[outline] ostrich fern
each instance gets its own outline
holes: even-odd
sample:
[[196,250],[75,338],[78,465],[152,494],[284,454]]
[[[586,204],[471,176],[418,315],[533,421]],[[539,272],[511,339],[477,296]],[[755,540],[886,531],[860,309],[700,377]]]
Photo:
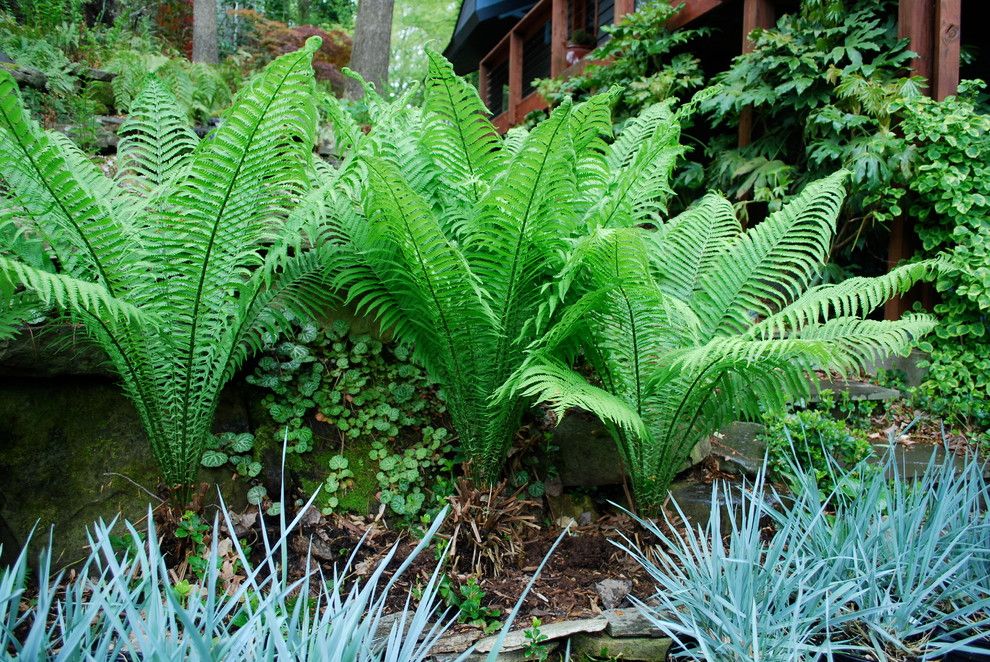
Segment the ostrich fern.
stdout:
[[7,196],[4,207],[16,210],[5,219],[26,228],[45,241],[56,268],[54,274],[11,256],[0,257],[0,292],[27,291],[82,325],[105,351],[137,409],[167,482],[176,485],[192,482],[209,435],[220,390],[252,351],[285,326],[284,309],[309,311],[326,303],[325,248],[309,250],[306,230],[320,199],[307,193],[313,169],[311,153],[316,122],[311,58],[320,41],[312,38],[302,50],[278,58],[241,90],[216,130],[200,142],[187,127],[184,113],[164,87],[151,79],[133,105],[133,114],[122,128],[117,181],[110,180],[65,138],[42,130],[25,115],[12,77],[0,71],[0,190]]
[[[670,483],[696,443],[739,415],[754,417],[760,412],[809,395],[816,369],[856,372],[884,354],[902,352],[934,326],[929,316],[913,315],[898,321],[874,321],[864,317],[892,296],[927,276],[936,264],[925,262],[904,266],[878,278],[854,278],[835,285],[813,285],[822,268],[843,196],[842,173],[813,183],[764,222],[743,233],[729,202],[713,193],[654,232],[638,227],[598,230],[581,242],[565,272],[573,297],[577,297],[504,390],[546,401],[560,412],[575,405],[597,413],[607,425],[624,459],[639,507],[653,512],[665,501]],[[571,369],[572,360],[581,352],[595,372],[595,385]]]
[[413,108],[403,99],[388,105],[368,90],[373,129],[365,136],[336,106],[329,109],[343,153],[332,191],[351,191],[351,195],[332,195],[328,208],[337,234],[344,239],[338,282],[359,310],[370,311],[402,340],[409,341],[433,378],[442,385],[462,451],[481,480],[496,478],[519,425],[525,401],[519,398],[493,398],[502,385],[523,363],[527,350],[556,311],[547,307],[548,291],[574,242],[587,228],[650,217],[666,200],[668,176],[680,151],[678,125],[667,106],[653,107],[631,125],[630,133],[610,146],[612,91],[576,106],[565,102],[531,132],[516,130],[504,141],[487,119],[488,113],[473,87],[455,75],[448,61],[431,52],[423,108]]

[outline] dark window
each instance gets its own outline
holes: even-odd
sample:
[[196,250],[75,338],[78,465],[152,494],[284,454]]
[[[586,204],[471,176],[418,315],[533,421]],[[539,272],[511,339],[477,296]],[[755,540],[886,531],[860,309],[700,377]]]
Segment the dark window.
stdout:
[[523,44],[523,89],[522,93],[524,97],[534,91],[533,80],[539,78],[546,78],[550,76],[550,63],[551,57],[550,34],[551,26],[549,20],[542,28],[537,30],[533,36],[525,40]]
[[490,111],[494,114],[497,115],[507,110],[508,96],[506,91],[508,84],[508,60],[503,61],[491,67],[489,71],[487,97],[486,101]]

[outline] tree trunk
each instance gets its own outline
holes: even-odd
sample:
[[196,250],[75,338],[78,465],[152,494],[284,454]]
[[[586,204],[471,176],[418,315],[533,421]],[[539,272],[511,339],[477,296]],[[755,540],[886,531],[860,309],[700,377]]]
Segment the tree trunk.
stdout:
[[[358,11],[356,19],[350,68],[359,73],[368,81],[374,84],[377,91],[383,93],[387,84],[394,0],[359,0]],[[363,96],[363,91],[358,83],[349,78],[345,81],[345,90],[348,98],[357,99]]]
[[193,0],[193,38],[192,61],[214,64],[219,62],[217,31],[217,8],[215,0]]

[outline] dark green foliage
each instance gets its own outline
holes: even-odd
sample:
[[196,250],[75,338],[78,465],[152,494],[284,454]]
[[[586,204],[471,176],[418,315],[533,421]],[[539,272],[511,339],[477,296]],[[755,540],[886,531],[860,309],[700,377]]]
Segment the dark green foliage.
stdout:
[[763,438],[768,448],[768,468],[771,475],[792,483],[795,479],[795,468],[803,474],[815,474],[820,491],[827,494],[845,486],[835,484],[838,475],[846,482],[856,478],[859,463],[870,455],[873,450],[863,431],[849,427],[845,421],[836,419],[827,411],[815,409],[769,415],[764,418],[766,428]]
[[345,447],[348,456],[334,455],[327,460],[328,472],[317,504],[327,513],[366,506],[348,497],[352,490],[377,492],[379,502],[388,507],[391,514],[408,523],[416,523],[433,502],[449,493],[444,476],[451,475],[451,448],[447,430],[438,426],[447,412],[436,386],[428,379],[422,367],[412,361],[408,347],[384,343],[370,334],[354,332],[346,320],[337,320],[325,328],[306,321],[295,321],[291,332],[271,344],[247,381],[268,391],[261,403],[275,424],[258,429],[262,444],[277,447],[287,440],[287,451],[307,463],[319,461],[312,453],[316,439],[313,425],[330,424],[339,438],[329,441],[330,448]]
[[337,320],[324,329],[311,322],[296,321],[292,332],[283,339],[273,339],[248,382],[270,391],[261,402],[275,423],[273,440],[280,444],[288,430],[288,452],[305,453],[313,449],[312,418],[335,427],[343,440],[370,439],[393,443],[407,430],[426,427],[443,416],[445,408],[421,367],[411,361],[408,348],[386,344],[366,333],[351,334],[351,324],[343,320]]
[[422,431],[422,440],[400,452],[390,452],[382,442],[372,443],[371,460],[377,460],[379,469],[376,475],[379,487],[379,501],[388,507],[393,514],[410,523],[417,521],[425,509],[429,511],[424,517],[430,521],[437,508],[427,508],[428,498],[432,497],[433,505],[444,502],[446,497],[453,492],[453,473],[452,446],[446,429],[426,427]]
[[669,30],[665,25],[684,5],[661,0],[650,0],[617,25],[606,26],[602,29],[612,37],[585,58],[589,61],[610,60],[602,64],[589,64],[580,74],[564,79],[546,79],[539,82],[539,91],[555,105],[568,95],[584,98],[617,85],[620,89],[613,116],[618,123],[640,113],[646,106],[673,97],[682,99],[704,84],[704,77],[698,58],[691,53],[688,44],[699,36],[708,33],[705,29],[691,29]]
[[469,577],[466,582],[458,586],[448,576],[444,576],[440,582],[439,594],[448,605],[457,610],[457,621],[481,628],[488,635],[501,627],[501,613],[499,609],[483,605],[486,595],[484,590],[479,586],[476,577]]
[[[910,58],[904,42],[898,39],[892,4],[886,0],[851,0],[845,3],[827,2],[804,3],[802,11],[782,16],[774,28],[753,31],[753,51],[736,57],[730,69],[712,79],[718,92],[701,106],[726,130],[724,142],[717,140],[708,146],[708,180],[736,200],[749,199],[777,204],[779,200],[809,182],[841,167],[850,171],[849,194],[843,216],[851,221],[839,224],[838,249],[853,247],[872,225],[899,216],[902,191],[890,185],[898,180],[906,155],[894,129],[898,104],[921,95],[918,81],[903,77]],[[735,128],[743,108],[751,108],[756,122],[752,144],[737,149]]]
[[990,116],[977,109],[976,97],[984,87],[984,83],[964,82],[957,97],[940,102],[924,99],[905,106],[901,125],[906,149],[912,153],[912,174],[907,183],[914,196],[910,211],[916,222],[916,230],[926,256],[946,251],[950,257],[937,282],[940,299],[934,310],[942,322],[925,348],[932,352],[929,378],[918,390],[923,405],[948,419],[951,424],[983,430],[990,428],[990,336],[987,331],[990,320]]

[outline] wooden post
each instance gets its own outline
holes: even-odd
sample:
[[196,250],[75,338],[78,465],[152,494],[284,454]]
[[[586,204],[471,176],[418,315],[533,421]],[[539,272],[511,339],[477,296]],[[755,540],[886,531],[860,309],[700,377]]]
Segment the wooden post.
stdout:
[[938,31],[933,49],[934,61],[933,65],[934,75],[932,84],[933,96],[940,101],[957,92],[960,74],[960,62],[961,0],[938,0],[935,24]]
[[[772,0],[745,0],[743,10],[742,53],[752,52],[754,46],[748,35],[757,28],[770,28],[775,24],[776,16],[775,10]],[[738,141],[739,146],[743,147],[751,143],[754,120],[752,108],[746,107],[741,111],[739,124]]]
[[551,13],[551,77],[558,77],[567,66],[566,59],[567,41],[569,37],[567,21],[568,10],[567,5],[567,0],[552,0]]
[[613,23],[618,24],[622,17],[635,11],[635,0],[615,0],[614,7],[614,16]]
[[[898,11],[898,32],[900,37],[909,39],[909,49],[917,55],[911,62],[912,74],[924,77],[929,82],[933,81],[934,63],[933,51],[934,45],[934,29],[936,17],[936,3],[941,0],[899,0]],[[914,231],[912,219],[906,215],[901,215],[891,221],[887,261],[888,271],[905,259],[910,257],[913,251],[912,238]],[[884,318],[890,320],[898,319],[910,308],[910,299],[906,296],[896,296],[886,303],[884,309]]]
[[930,81],[933,73],[933,27],[935,19],[935,0],[899,0],[898,13],[898,31],[900,38],[909,38],[909,49],[917,55],[911,62],[912,74],[921,76]]
[[515,29],[510,35],[509,64],[509,84],[508,117],[510,126],[517,124],[521,118],[517,117],[518,107],[521,101],[523,83],[522,79],[523,57],[523,38]]

